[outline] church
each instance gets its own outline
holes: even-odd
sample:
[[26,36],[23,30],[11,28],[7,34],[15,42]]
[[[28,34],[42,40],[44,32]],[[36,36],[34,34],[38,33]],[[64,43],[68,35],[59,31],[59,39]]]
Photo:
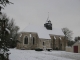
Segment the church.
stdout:
[[24,30],[19,33],[18,39],[20,42],[21,43],[17,43],[17,48],[20,49],[32,50],[37,48],[44,49],[44,48],[47,49],[51,49],[55,50],[56,49],[61,50],[65,50],[65,48],[67,45],[67,40],[65,40],[65,36],[63,32],[62,33],[62,29],[54,28],[52,25],[51,21],[50,20],[46,20],[48,21],[42,25],[44,26],[33,25],[29,24]]

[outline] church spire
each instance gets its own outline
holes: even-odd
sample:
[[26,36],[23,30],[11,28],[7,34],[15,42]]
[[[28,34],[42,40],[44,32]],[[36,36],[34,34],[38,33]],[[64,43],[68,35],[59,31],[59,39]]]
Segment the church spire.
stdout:
[[48,13],[48,17],[46,21],[47,23],[49,20],[49,11]]
[[52,24],[50,20],[49,19],[49,11],[48,13],[48,17],[46,23],[43,25],[47,28],[45,29],[52,30]]

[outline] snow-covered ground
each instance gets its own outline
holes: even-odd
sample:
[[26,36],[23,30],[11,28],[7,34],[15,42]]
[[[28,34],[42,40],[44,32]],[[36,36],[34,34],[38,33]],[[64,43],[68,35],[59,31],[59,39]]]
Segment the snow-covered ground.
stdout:
[[9,58],[11,59],[9,60],[80,60],[80,53],[74,53],[62,51],[50,51],[52,52],[46,51],[42,51],[28,50],[22,50],[14,49],[10,49],[11,54],[10,54]]

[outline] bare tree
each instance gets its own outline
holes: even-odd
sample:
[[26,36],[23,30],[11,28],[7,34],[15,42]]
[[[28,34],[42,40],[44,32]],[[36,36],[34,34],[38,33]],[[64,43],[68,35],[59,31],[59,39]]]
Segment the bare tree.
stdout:
[[4,9],[5,6],[7,6],[7,4],[14,4],[8,0],[0,0],[0,14],[2,14],[1,9]]
[[67,28],[63,28],[62,30],[65,36],[68,40],[72,40],[72,33],[73,35],[72,31]]
[[15,25],[14,19],[11,19],[8,23],[8,28],[10,31],[11,32],[9,38],[10,36],[11,41],[11,45],[9,46],[13,47],[11,46],[15,47],[17,42],[16,43],[18,33],[19,27]]
[[73,35],[72,31],[67,28],[63,28],[62,30],[65,36],[66,41],[67,39],[68,46],[72,46],[74,43],[74,41],[72,41],[72,33]]

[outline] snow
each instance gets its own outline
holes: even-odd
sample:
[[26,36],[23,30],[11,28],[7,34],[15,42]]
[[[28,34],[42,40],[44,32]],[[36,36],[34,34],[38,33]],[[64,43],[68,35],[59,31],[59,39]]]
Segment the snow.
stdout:
[[10,35],[10,30],[6,28],[5,29]]
[[55,41],[56,39],[56,37],[54,36]]
[[10,39],[12,39],[11,37]]
[[14,49],[10,49],[11,54],[10,54],[9,58],[11,59],[9,60],[79,60],[80,58],[80,54],[78,53],[74,53],[62,51],[38,51],[40,52],[33,50],[22,50]]
[[0,50],[0,54],[3,54],[5,52],[1,51]]
[[23,34],[20,34],[20,38],[22,35]]
[[9,51],[5,51],[2,49],[0,49],[0,54],[4,54],[4,57],[7,57],[6,54],[10,54],[10,52]]
[[62,40],[60,36],[59,38],[61,40]]
[[52,28],[52,30],[48,30],[43,26],[32,25],[28,25],[22,32],[34,32],[38,34],[39,38],[51,39],[49,35],[50,34],[55,35],[59,35],[64,36],[63,31],[62,33],[62,29],[60,29]]

